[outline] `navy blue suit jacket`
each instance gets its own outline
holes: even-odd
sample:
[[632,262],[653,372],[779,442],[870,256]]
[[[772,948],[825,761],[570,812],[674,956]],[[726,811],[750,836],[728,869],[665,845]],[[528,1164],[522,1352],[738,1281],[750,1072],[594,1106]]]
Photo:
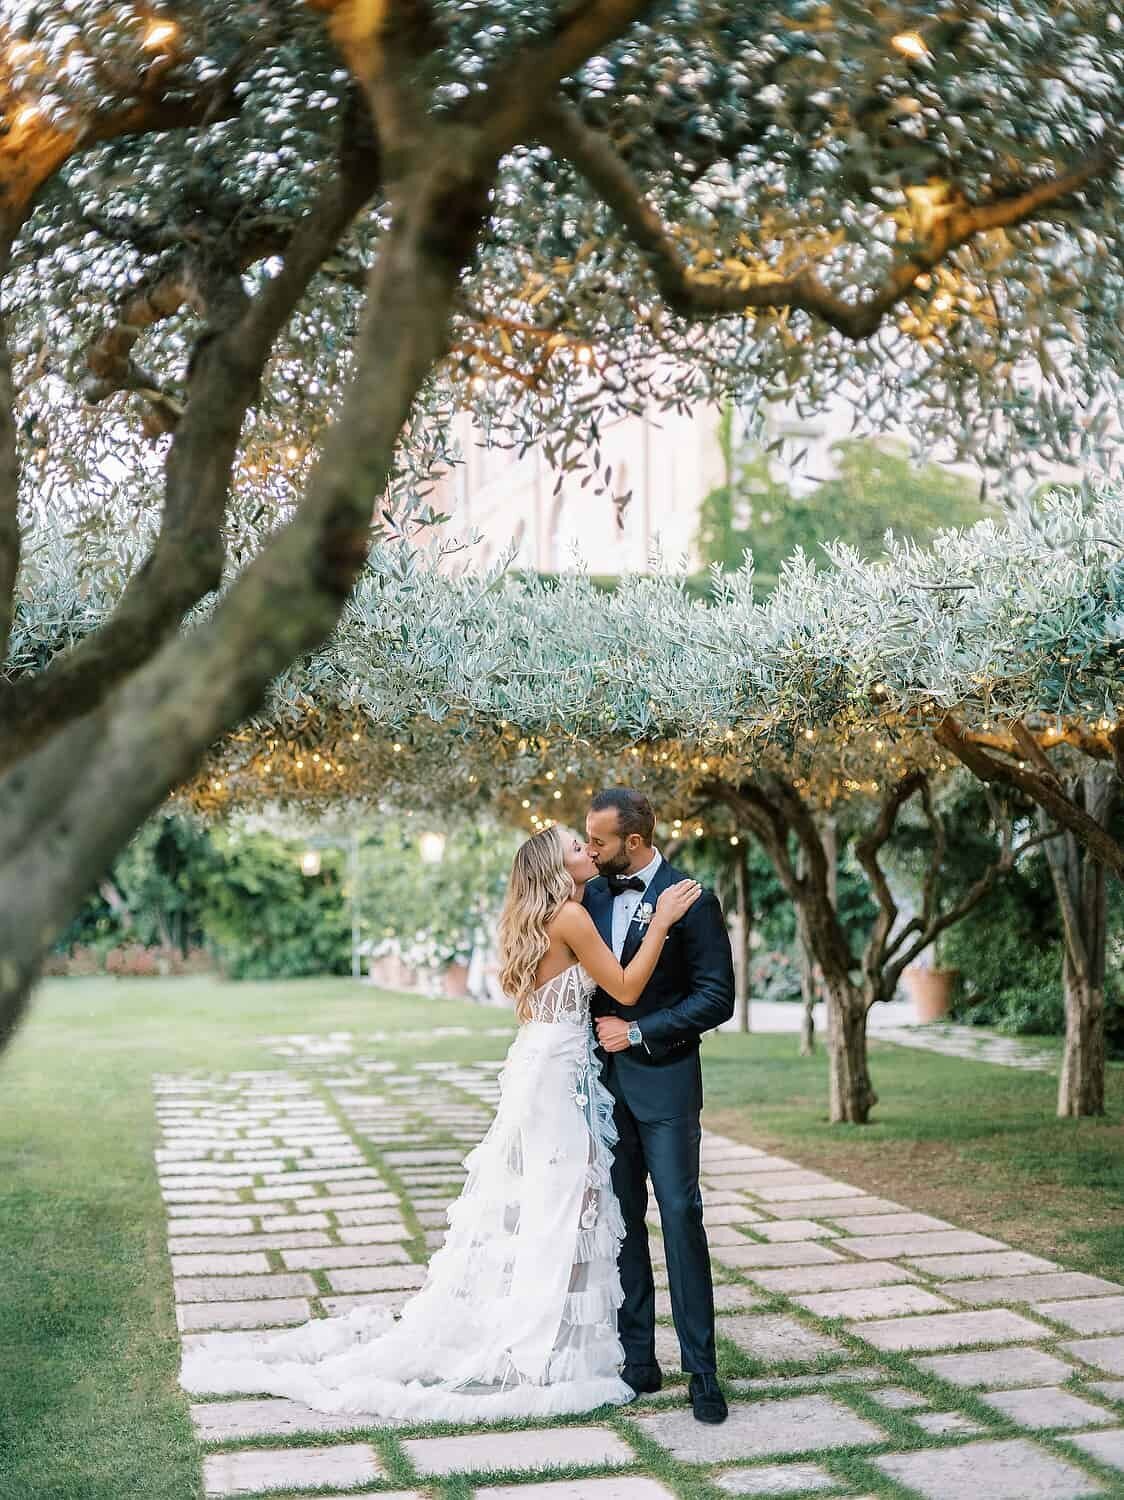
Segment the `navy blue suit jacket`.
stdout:
[[[734,980],[731,947],[722,911],[714,893],[707,890],[670,930],[652,977],[635,1006],[623,1006],[598,987],[591,1002],[592,1017],[617,1016],[639,1025],[644,1044],[611,1054],[603,1053],[605,1085],[642,1121],[673,1119],[702,1110],[702,1087],[699,1044],[702,1033],[731,1018],[734,1007]],[[606,880],[600,877],[586,885],[583,902],[607,946],[612,946],[612,898]],[[664,887],[688,877],[663,860],[642,899],[653,906]],[[626,966],[641,945],[645,930],[634,921],[627,933],[620,961]]]

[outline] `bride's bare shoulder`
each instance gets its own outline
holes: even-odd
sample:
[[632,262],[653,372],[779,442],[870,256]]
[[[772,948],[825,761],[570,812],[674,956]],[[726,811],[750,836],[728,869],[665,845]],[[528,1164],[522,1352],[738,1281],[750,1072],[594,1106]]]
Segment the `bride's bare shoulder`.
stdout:
[[546,925],[545,931],[549,934],[571,932],[575,925],[583,924],[589,920],[588,914],[580,901],[570,898],[562,903]]

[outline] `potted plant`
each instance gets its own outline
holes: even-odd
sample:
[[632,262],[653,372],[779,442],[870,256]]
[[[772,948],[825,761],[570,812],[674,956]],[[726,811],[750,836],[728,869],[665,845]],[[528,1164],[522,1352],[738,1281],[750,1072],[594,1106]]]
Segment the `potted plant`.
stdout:
[[912,965],[903,973],[903,981],[914,1007],[918,1024],[927,1024],[944,1019],[950,1011],[955,984],[960,970],[942,966],[940,960],[940,936],[933,943],[932,955],[933,961],[930,966]]

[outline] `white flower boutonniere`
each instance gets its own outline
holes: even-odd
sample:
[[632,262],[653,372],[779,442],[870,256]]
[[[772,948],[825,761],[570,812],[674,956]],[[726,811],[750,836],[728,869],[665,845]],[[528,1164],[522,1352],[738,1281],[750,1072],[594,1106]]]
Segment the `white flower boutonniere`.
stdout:
[[647,928],[653,918],[655,909],[651,903],[643,902],[638,908],[632,921],[642,929]]

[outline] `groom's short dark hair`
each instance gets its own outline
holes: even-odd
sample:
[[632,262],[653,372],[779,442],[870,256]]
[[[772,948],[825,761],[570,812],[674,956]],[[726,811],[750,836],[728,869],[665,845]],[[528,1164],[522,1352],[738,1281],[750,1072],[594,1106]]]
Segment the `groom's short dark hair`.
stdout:
[[597,812],[613,809],[618,813],[618,832],[623,837],[638,833],[649,845],[652,841],[655,825],[655,816],[651,804],[643,794],[627,788],[607,788],[597,793],[591,802],[590,811]]

